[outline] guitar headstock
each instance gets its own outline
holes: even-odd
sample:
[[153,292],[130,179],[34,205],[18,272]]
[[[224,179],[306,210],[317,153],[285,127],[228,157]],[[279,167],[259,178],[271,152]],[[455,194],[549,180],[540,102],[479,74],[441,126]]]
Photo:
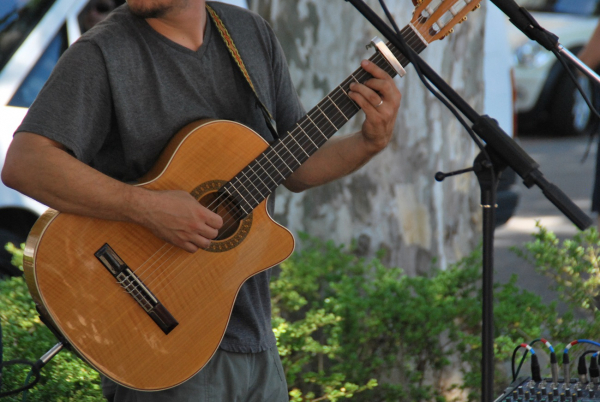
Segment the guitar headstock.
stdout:
[[413,0],[413,4],[416,6],[411,23],[428,43],[441,39],[453,32],[453,28],[456,24],[464,22],[468,13],[479,8],[481,0]]

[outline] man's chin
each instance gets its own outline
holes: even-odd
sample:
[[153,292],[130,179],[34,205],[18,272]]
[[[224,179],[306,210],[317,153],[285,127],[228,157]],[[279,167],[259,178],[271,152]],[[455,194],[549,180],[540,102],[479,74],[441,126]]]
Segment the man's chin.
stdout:
[[147,19],[148,18],[158,18],[162,17],[167,14],[171,7],[170,5],[148,5],[143,3],[141,4],[134,2],[128,2],[129,10],[130,8],[131,13],[138,17]]
[[147,9],[137,10],[131,9],[132,14],[133,14],[138,17],[146,19],[151,18],[159,18],[165,15],[166,14],[166,10],[160,9]]

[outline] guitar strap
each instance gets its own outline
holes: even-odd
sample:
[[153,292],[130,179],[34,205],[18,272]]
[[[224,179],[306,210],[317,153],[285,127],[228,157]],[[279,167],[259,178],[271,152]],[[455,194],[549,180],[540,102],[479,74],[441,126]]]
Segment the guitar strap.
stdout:
[[216,26],[232,57],[235,63],[239,68],[246,81],[249,85],[259,105],[268,128],[275,139],[280,138],[276,130],[276,124],[271,113],[265,105],[260,99],[249,74],[241,57],[227,29],[222,21],[213,8],[206,4],[206,8],[211,18]]

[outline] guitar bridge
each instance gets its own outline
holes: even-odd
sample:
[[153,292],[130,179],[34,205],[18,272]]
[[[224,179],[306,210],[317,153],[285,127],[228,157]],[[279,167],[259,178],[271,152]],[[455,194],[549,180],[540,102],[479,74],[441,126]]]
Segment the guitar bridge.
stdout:
[[147,287],[135,273],[131,270],[108,244],[104,244],[95,254],[98,259],[116,279],[126,292],[130,294],[134,299],[145,311],[161,329],[165,334],[169,334],[179,323]]

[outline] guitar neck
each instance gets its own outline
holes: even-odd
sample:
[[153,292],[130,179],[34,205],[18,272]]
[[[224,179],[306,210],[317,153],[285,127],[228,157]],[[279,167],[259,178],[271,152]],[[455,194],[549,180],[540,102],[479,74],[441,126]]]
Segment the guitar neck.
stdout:
[[[293,129],[280,139],[273,143],[258,157],[231,180],[222,187],[221,191],[232,197],[243,215],[247,215],[269,195],[323,145],[346,123],[361,109],[348,95],[350,84],[354,82],[363,83],[373,77],[363,69],[359,67],[335,89],[322,100],[301,119],[297,122]],[[411,26],[407,25],[401,32],[407,43],[415,52],[419,53],[425,49],[427,44]],[[377,52],[369,60],[377,65],[393,77],[397,75],[395,71],[381,54]],[[403,67],[407,66],[410,62],[390,42],[386,44]]]

